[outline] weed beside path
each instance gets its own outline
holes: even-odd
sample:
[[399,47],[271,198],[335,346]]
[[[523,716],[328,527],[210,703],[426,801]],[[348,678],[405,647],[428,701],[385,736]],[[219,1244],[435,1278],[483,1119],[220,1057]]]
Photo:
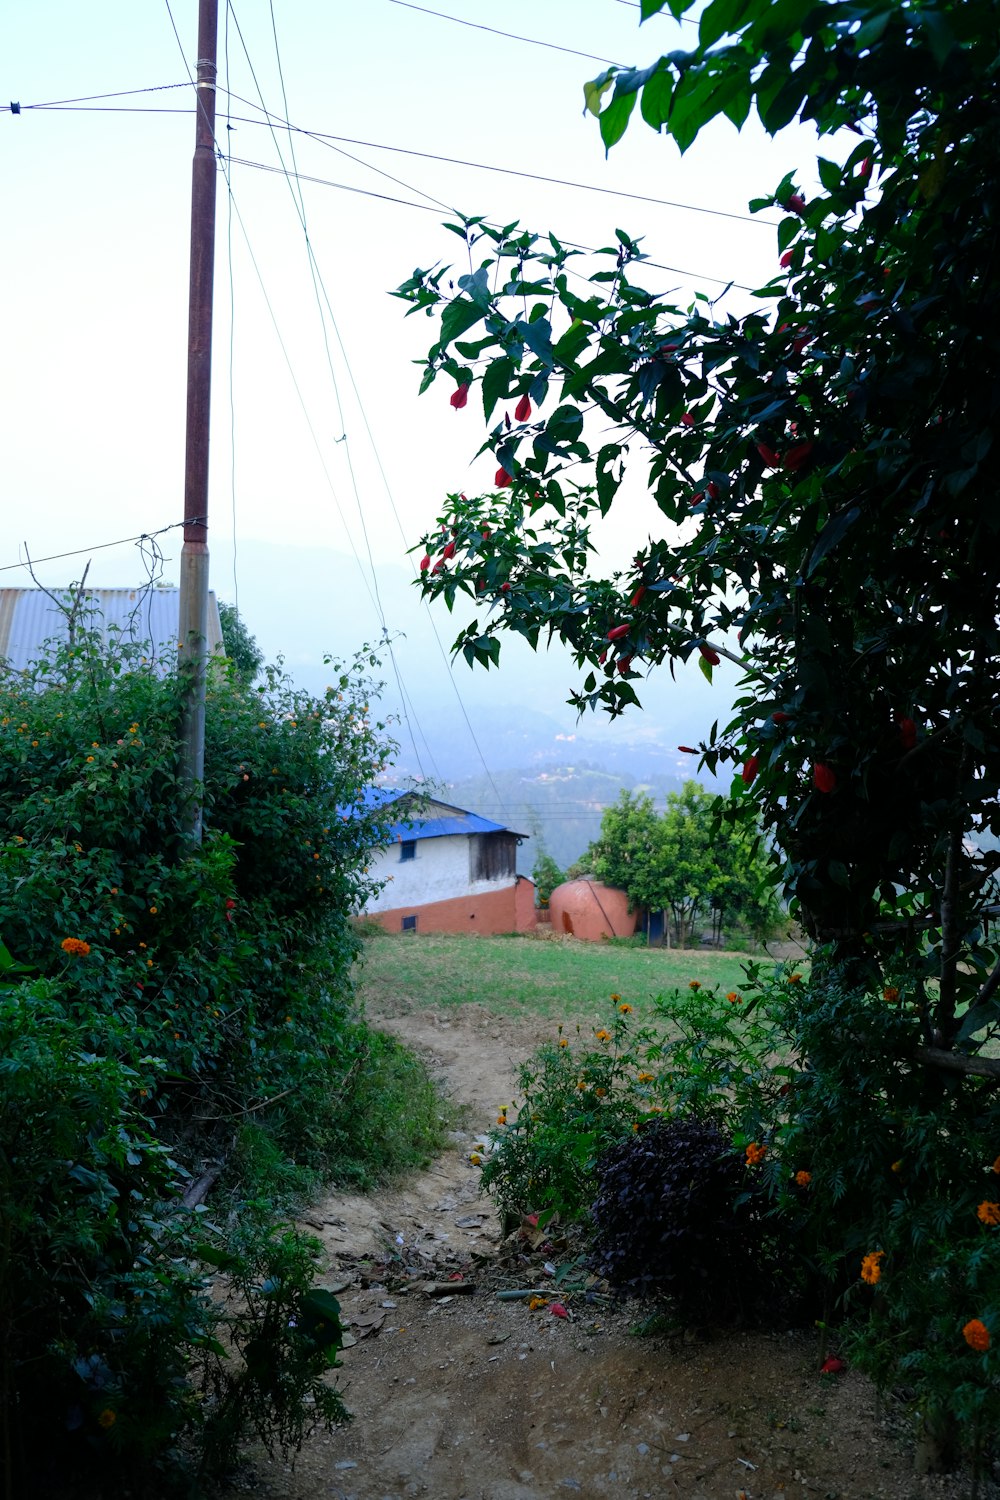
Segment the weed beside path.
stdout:
[[756,956],[706,949],[673,950],[558,938],[545,940],[522,936],[406,935],[381,934],[366,938],[359,973],[359,993],[367,1005],[382,1014],[398,1014],[429,1006],[444,1010],[474,1001],[503,1016],[522,1014],[566,1020],[605,1014],[610,993],[619,994],[638,1009],[650,1006],[657,995],[675,988],[685,988],[692,980],[727,991],[743,986],[747,962],[774,962],[764,952]]

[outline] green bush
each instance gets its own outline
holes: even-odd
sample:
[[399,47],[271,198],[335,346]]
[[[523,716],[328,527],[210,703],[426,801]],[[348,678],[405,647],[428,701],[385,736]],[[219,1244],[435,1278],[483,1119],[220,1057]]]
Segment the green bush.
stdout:
[[377,1035],[354,1013],[350,972],[358,947],[351,916],[371,887],[368,861],[384,830],[362,807],[360,794],[381,771],[390,745],[371,713],[370,658],[331,668],[331,686],[319,700],[298,692],[273,669],[252,689],[238,673],[212,668],[206,700],[205,840],[195,848],[185,837],[178,746],[180,691],[175,675],[158,676],[149,649],[113,640],[107,649],[86,629],[25,672],[0,672],[0,1109],[0,1334],[5,1480],[32,1493],[79,1469],[109,1483],[171,1469],[183,1451],[204,1473],[227,1463],[247,1432],[287,1449],[298,1444],[308,1419],[339,1420],[343,1408],[321,1377],[335,1359],[339,1336],[316,1276],[314,1246],[241,1207],[236,1229],[208,1230],[204,1214],[182,1208],[182,1191],[206,1161],[228,1162],[231,1192],[286,1202],[323,1178],[369,1183],[383,1174],[387,1150],[403,1165],[431,1150],[441,1123],[426,1076],[398,1045]]

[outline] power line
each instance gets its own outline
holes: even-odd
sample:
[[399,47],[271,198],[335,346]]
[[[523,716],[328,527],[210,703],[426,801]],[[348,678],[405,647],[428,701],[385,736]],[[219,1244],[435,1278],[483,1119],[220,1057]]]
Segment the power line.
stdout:
[[391,3],[422,13],[512,40],[553,50],[593,61],[601,62],[614,66],[623,66],[611,59],[533,38],[511,33],[462,18],[440,12],[412,3],[412,0],[390,0]]
[[35,109],[53,109],[113,98],[127,97],[141,94],[189,87],[188,81],[170,84],[131,89],[54,101],[49,101],[32,104],[24,104],[0,106],[0,112],[17,113]]
[[[89,546],[40,558],[31,559],[32,566],[47,562],[69,558],[100,550],[105,550],[115,547],[132,543],[145,543],[171,530],[184,526],[184,520],[172,523],[151,533],[145,533],[113,541]],[[0,572],[29,567],[27,563],[20,561],[12,564],[0,566]]]

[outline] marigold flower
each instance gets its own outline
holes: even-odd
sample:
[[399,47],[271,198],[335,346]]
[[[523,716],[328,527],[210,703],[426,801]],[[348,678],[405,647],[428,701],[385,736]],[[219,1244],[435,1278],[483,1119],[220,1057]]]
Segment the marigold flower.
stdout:
[[893,986],[886,986],[883,991],[883,997],[886,1002],[892,1004],[899,1000],[899,991],[897,987]]
[[117,1419],[117,1415],[113,1409],[106,1408],[101,1411],[96,1420],[98,1424],[102,1429],[107,1430],[111,1428],[115,1423]]
[[558,1041],[558,1045],[560,1048],[564,1048],[568,1047],[569,1043],[568,1038],[564,1037],[560,1037]]
[[482,1158],[478,1152],[471,1152],[469,1158],[470,1163],[477,1166],[481,1164]]
[[95,760],[94,756],[91,755],[86,757],[86,762],[91,763]]
[[860,1275],[863,1281],[870,1285],[876,1285],[882,1276],[880,1263],[884,1256],[885,1251],[879,1250],[867,1253],[863,1258]]
[[86,941],[72,937],[64,938],[59,946],[69,955],[78,956],[87,956],[91,951],[91,947]]
[[741,1003],[742,997],[739,993],[735,991],[727,992],[727,1001],[731,1004],[736,1004]]
[[766,1147],[758,1143],[754,1142],[748,1145],[746,1149],[746,1163],[748,1167],[758,1166],[766,1155]]
[[701,987],[701,982],[697,980],[689,981],[688,987],[693,991],[698,991]]
[[637,1081],[642,1084],[654,1082],[655,1074],[645,1071],[640,1071],[637,1076]]
[[1000,1175],[1000,1156],[999,1154],[992,1164],[991,1170],[995,1174]]
[[595,1038],[600,1042],[605,1043],[611,1040],[611,1032],[604,1028],[602,1028],[595,1031]]
[[610,998],[613,1003],[618,1003],[621,999],[621,995],[618,993],[612,993]]
[[597,1097],[605,1097],[607,1092],[603,1087],[598,1087],[594,1090]]
[[789,976],[788,981],[790,983],[800,983],[802,979],[801,973],[795,972]]
[[970,1347],[979,1352],[985,1352],[990,1348],[991,1338],[989,1331],[984,1323],[979,1318],[973,1318],[962,1329],[963,1337]]
[[891,1164],[891,1169],[893,1173],[899,1173],[902,1171],[903,1163],[903,1159],[898,1159]]
[[154,905],[149,907],[149,913],[153,915],[157,915],[158,908]]
[[796,1185],[803,1188],[807,1187],[811,1184],[812,1176],[811,1172],[804,1170],[796,1171],[794,1178]]
[[627,1003],[621,1003],[618,1007],[619,1012],[622,1014],[628,1014],[632,1013],[633,1007]]
[[977,1211],[977,1216],[982,1223],[988,1226],[995,1226],[1000,1225],[1000,1203],[988,1200],[979,1204]]

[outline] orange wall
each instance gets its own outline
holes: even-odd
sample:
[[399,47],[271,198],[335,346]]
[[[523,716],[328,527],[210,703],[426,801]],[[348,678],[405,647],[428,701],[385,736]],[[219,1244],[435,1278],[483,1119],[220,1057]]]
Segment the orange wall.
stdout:
[[481,933],[486,935],[533,930],[535,923],[533,882],[519,876],[515,885],[476,896],[471,895],[373,913],[366,916],[365,921],[375,921],[387,932],[401,932],[403,916],[417,915],[417,933]]
[[553,933],[571,935],[583,940],[596,941],[613,936],[632,936],[636,930],[638,913],[628,911],[628,899],[623,891],[603,885],[595,881],[582,879],[557,886],[550,896],[550,916]]

